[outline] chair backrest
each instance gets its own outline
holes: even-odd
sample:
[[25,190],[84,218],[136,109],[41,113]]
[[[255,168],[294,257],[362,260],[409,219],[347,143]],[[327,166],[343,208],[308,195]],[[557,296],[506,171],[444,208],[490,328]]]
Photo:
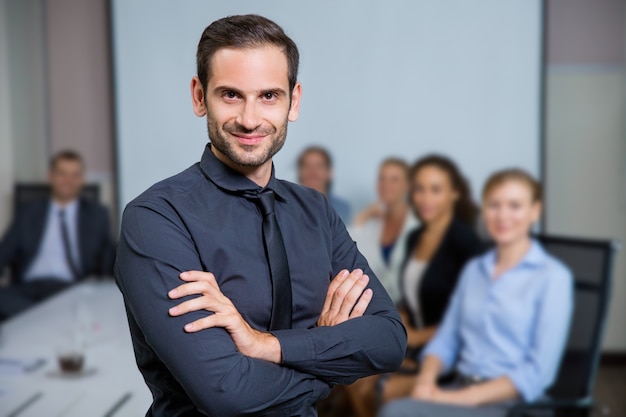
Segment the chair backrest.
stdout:
[[614,241],[605,241],[568,238],[542,235],[536,237],[548,252],[568,266],[573,273],[575,284],[575,304],[569,336],[557,378],[547,393],[554,399],[585,400],[591,397],[601,354],[601,348],[608,307],[614,253],[618,246]]
[[[17,183],[14,188],[14,209],[16,210],[23,204],[31,201],[49,198],[52,190],[48,184],[40,183]],[[97,202],[100,200],[100,188],[98,184],[86,184],[81,191],[81,197],[87,199]]]

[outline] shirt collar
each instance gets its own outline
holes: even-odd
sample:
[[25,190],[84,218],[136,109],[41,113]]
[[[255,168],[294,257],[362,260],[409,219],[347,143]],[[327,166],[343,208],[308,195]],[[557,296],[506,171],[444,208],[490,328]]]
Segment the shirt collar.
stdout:
[[[207,179],[224,191],[235,194],[256,193],[260,193],[264,188],[260,186],[237,171],[228,166],[218,159],[211,150],[210,142],[205,149],[200,164],[200,168]],[[281,182],[275,178],[275,169],[272,162],[272,168],[270,181],[265,188],[271,189],[279,200],[286,201],[286,188]]]
[[53,200],[51,200],[51,206],[54,211],[54,212],[58,213],[63,210],[66,214],[67,217],[72,216],[76,213],[78,206],[78,199],[74,199],[74,200],[64,206],[60,206],[58,203]]
[[[546,253],[540,244],[534,239],[532,239],[530,248],[522,259],[513,269],[521,267],[537,267],[542,265],[547,257]],[[483,255],[480,261],[483,269],[492,277],[496,262],[496,249],[494,248]]]

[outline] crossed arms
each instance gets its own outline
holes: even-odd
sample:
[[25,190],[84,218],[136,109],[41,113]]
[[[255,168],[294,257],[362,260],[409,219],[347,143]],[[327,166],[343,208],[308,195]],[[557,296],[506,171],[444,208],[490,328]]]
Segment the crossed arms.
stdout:
[[[116,269],[116,278],[124,296],[128,312],[141,331],[142,344],[150,347],[201,412],[210,415],[242,415],[259,413],[281,415],[294,414],[327,395],[332,384],[349,383],[362,376],[395,370],[401,363],[406,345],[406,334],[395,309],[378,281],[370,278],[369,283],[357,269],[363,268],[368,276],[367,264],[343,228],[336,232],[333,263],[341,264],[354,272],[339,274],[331,283],[324,308],[314,328],[281,330],[270,333],[258,332],[245,323],[236,307],[221,292],[211,274],[194,272],[181,276],[187,283],[181,287],[180,274],[185,271],[204,271],[195,244],[183,225],[165,213],[168,208],[135,204],[125,210]],[[189,322],[198,327],[184,330]],[[203,294],[197,298],[191,298],[188,294]],[[174,287],[181,293],[169,294]],[[180,310],[169,310],[178,305]]]
[[[249,357],[265,360],[277,364],[282,363],[282,355],[280,343],[274,335],[268,332],[263,332],[253,329],[243,318],[232,302],[221,291],[213,274],[209,272],[195,271],[187,271],[180,274],[180,278],[188,283],[179,286],[168,293],[169,297],[176,300],[187,296],[200,295],[199,297],[184,301],[169,310],[171,316],[180,316],[195,311],[205,310],[213,314],[184,325],[186,332],[196,332],[211,328],[223,328],[229,333],[239,352]],[[324,306],[317,323],[318,326],[334,326],[353,318],[360,317],[364,314],[374,294],[371,289],[365,289],[370,278],[358,269],[351,272],[343,269],[330,284]]]

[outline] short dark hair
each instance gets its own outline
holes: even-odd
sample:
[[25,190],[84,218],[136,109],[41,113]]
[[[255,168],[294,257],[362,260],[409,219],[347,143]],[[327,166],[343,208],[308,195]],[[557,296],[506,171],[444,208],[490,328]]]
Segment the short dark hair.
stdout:
[[328,150],[320,146],[309,146],[303,150],[300,154],[298,158],[297,163],[298,168],[301,168],[304,162],[304,158],[308,155],[312,153],[316,153],[322,156],[328,168],[332,168],[333,164],[332,158]]
[[414,181],[417,173],[422,169],[428,166],[433,166],[438,168],[446,173],[453,189],[458,193],[459,197],[455,204],[454,211],[454,217],[468,225],[473,226],[475,225],[479,210],[477,206],[472,199],[471,189],[469,183],[453,160],[443,155],[432,154],[424,157],[415,162],[411,169],[410,174],[411,181]]
[[84,170],[84,164],[83,159],[79,153],[72,150],[62,150],[53,155],[50,159],[49,166],[49,170],[52,171],[60,161],[69,161],[78,162]]
[[297,80],[299,61],[299,53],[295,42],[289,38],[278,24],[262,16],[252,14],[244,15],[229,16],[215,21],[205,28],[198,45],[196,57],[197,65],[197,73],[205,94],[211,74],[211,61],[216,51],[223,48],[254,48],[269,45],[276,46],[282,50],[288,60],[288,74],[290,97]]

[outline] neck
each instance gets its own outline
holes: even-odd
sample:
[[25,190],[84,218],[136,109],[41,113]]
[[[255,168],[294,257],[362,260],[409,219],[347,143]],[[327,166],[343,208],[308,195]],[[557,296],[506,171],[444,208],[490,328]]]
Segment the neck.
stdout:
[[447,211],[432,221],[425,224],[425,227],[428,232],[437,232],[437,233],[445,231],[447,229],[453,218],[453,211]]
[[531,245],[531,240],[527,235],[510,243],[499,245],[497,247],[497,263],[502,268],[509,268],[514,266],[520,262],[529,250]]
[[52,200],[59,206],[64,207],[68,205],[74,201],[77,197],[73,196],[74,197],[65,197],[56,195],[52,195]]
[[271,178],[272,166],[272,161],[271,159],[259,166],[255,167],[244,166],[236,163],[231,160],[213,146],[211,146],[211,150],[215,157],[230,168],[240,173],[261,187],[266,187]]

